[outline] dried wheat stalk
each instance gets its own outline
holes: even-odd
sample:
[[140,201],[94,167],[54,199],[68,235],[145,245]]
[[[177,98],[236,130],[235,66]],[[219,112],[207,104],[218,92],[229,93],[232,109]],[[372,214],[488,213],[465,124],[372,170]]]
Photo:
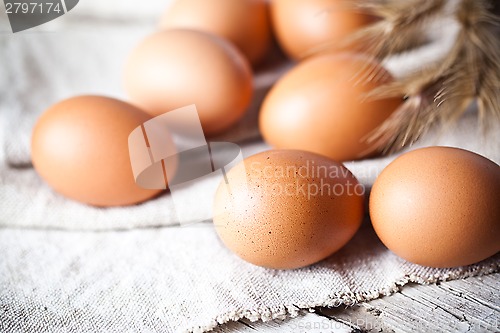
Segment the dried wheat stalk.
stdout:
[[[387,57],[415,48],[425,43],[426,25],[432,20],[449,15],[450,5],[456,5],[451,14],[459,24],[459,33],[449,53],[441,60],[390,84],[378,88],[370,94],[370,98],[380,98],[392,96],[406,96],[407,100],[387,121],[374,132],[370,139],[378,144],[385,153],[396,151],[413,143],[435,123],[444,125],[449,124],[463,114],[472,101],[477,100],[480,118],[483,128],[487,129],[489,123],[500,120],[500,17],[496,15],[500,6],[498,0],[457,0],[452,3],[453,0],[357,0],[350,3],[359,10],[380,17],[379,21],[356,32],[346,40],[345,45],[383,60]],[[331,46],[323,45],[323,49]]]

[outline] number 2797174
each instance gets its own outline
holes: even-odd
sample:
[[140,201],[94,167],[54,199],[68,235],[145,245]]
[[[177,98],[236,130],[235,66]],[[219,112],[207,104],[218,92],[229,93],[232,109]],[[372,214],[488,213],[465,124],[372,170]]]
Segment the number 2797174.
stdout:
[[59,13],[64,10],[61,7],[59,2],[55,3],[50,2],[42,3],[13,2],[15,3],[6,2],[5,5],[7,14],[16,14],[20,13],[27,14],[48,14],[52,12]]

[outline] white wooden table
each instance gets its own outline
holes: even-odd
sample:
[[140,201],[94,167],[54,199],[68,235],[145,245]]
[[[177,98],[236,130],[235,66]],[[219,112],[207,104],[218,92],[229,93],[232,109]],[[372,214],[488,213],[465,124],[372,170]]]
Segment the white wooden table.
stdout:
[[265,323],[242,320],[220,326],[214,332],[222,333],[251,332],[329,333],[348,332],[465,332],[500,332],[500,273],[446,282],[430,285],[418,285],[414,284],[403,287],[398,293],[348,308],[342,307],[330,309],[319,308],[313,313],[306,311],[302,312],[300,316],[283,321],[273,321]]

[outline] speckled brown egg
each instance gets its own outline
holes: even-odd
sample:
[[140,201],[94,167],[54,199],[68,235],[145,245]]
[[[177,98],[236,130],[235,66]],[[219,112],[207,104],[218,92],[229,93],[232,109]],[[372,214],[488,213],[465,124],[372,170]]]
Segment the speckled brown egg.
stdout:
[[100,96],[77,96],[57,103],[44,112],[35,125],[32,136],[31,154],[34,167],[40,176],[57,192],[71,199],[97,206],[115,206],[135,204],[157,195],[161,190],[142,189],[135,182],[129,154],[128,137],[134,129],[151,118],[141,110],[127,103],[112,98]]
[[274,30],[281,46],[289,56],[295,59],[301,59],[314,53],[327,50],[339,46],[341,41],[356,30],[363,26],[373,22],[373,17],[361,13],[349,7],[349,3],[343,0],[271,0],[271,14]]
[[227,182],[222,182],[217,191],[214,204],[214,223],[218,234],[225,245],[244,260],[259,266],[278,269],[293,269],[313,264],[331,255],[345,245],[353,236],[360,226],[363,216],[364,188],[344,166],[325,157],[312,153],[294,150],[272,150],[253,155],[236,166],[227,173]]
[[465,150],[447,147],[431,147],[416,150],[402,155],[395,160],[383,171],[374,184],[370,198],[370,214],[373,226],[378,236],[387,247],[402,258],[417,264],[433,267],[452,267],[473,264],[489,257],[500,251],[500,167],[484,157]]
[[252,64],[258,64],[266,54],[270,44],[271,38],[271,30],[268,12],[268,5],[266,0],[212,0],[208,1],[204,0],[177,0],[169,7],[161,18],[160,25],[161,29],[185,28],[204,31],[212,33],[227,39],[237,46]]
[[339,161],[358,159],[377,154],[380,146],[369,140],[370,135],[402,104],[402,98],[386,98],[374,100],[366,100],[366,94],[383,85],[391,82],[392,78],[379,64],[362,56],[345,54],[341,55],[327,54],[305,60],[281,78],[271,90],[264,100],[259,118],[259,126],[265,140],[275,148],[296,149],[314,152]]

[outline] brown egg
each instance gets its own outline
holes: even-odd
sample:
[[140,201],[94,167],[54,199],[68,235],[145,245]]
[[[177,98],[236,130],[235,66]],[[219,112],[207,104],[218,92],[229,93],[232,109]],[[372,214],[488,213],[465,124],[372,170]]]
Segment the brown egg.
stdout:
[[344,166],[320,155],[296,150],[276,150],[259,153],[248,158],[227,173],[227,182],[222,182],[217,191],[214,204],[214,223],[218,234],[225,245],[244,260],[259,266],[278,269],[290,269],[302,267],[315,263],[327,257],[341,248],[351,239],[360,226],[363,216],[364,188]]
[[271,14],[275,33],[280,44],[284,50],[291,58],[300,59],[313,53],[338,45],[338,42],[357,29],[373,21],[371,16],[365,15],[348,8],[345,1],[341,0],[271,0]]
[[[266,97],[261,109],[260,120],[260,129],[265,140],[274,147],[304,150],[318,153],[339,161],[357,159],[376,154],[376,146],[367,140],[370,134],[390,116],[401,103],[402,99],[397,98],[368,101],[363,99],[365,94],[384,83],[390,82],[391,76],[377,64],[361,56],[337,55],[329,54],[308,59],[298,65],[278,81]],[[359,77],[371,75],[371,71],[379,73],[377,79],[359,81]]]
[[227,39],[236,45],[252,64],[256,64],[260,62],[266,54],[269,48],[271,39],[271,31],[268,10],[268,5],[266,0],[213,0],[209,1],[203,0],[177,0],[166,11],[160,21],[160,25],[161,29],[183,28],[206,31]]
[[232,44],[221,38],[211,34],[190,30],[169,30],[156,33],[148,37],[132,52],[125,69],[125,86],[133,102],[154,116],[188,105],[195,104],[197,108],[204,131],[209,135],[216,134],[227,129],[242,117],[251,100],[252,92],[252,75],[250,66],[247,61],[242,55]]
[[457,148],[441,147],[430,147],[416,150],[402,155],[395,160],[383,171],[374,184],[370,198],[370,214],[374,229],[381,240],[392,251],[403,258],[417,264],[434,267],[452,267],[473,264],[489,257],[500,251],[500,167],[493,162],[477,154]]
[[158,194],[161,190],[147,190],[136,185],[132,171],[128,145],[128,136],[138,126],[148,120],[149,116],[137,108],[127,103],[111,98],[96,96],[80,96],[64,100],[52,106],[39,118],[32,135],[32,163],[39,174],[54,190],[67,197],[85,203],[98,206],[113,206],[135,204],[148,199]]

